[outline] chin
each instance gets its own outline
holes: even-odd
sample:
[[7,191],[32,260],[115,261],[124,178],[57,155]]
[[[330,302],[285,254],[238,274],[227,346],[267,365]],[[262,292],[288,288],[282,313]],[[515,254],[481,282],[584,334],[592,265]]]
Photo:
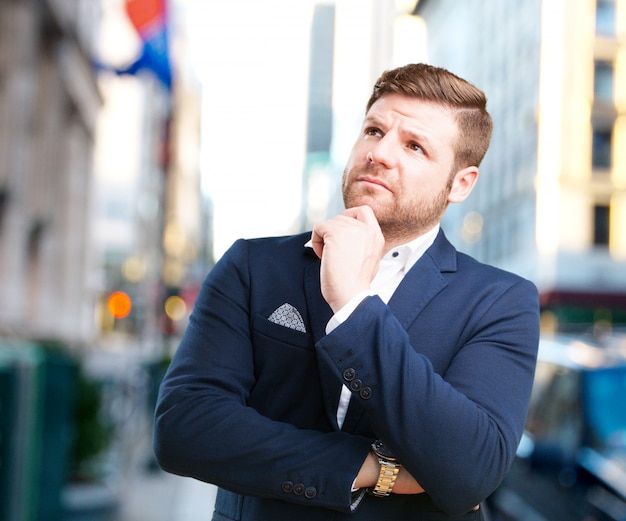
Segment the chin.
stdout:
[[354,193],[344,194],[344,203],[346,208],[351,208],[361,206],[369,206],[374,209],[381,204],[380,199],[381,193],[371,193],[373,192],[365,193],[362,192],[358,193]]

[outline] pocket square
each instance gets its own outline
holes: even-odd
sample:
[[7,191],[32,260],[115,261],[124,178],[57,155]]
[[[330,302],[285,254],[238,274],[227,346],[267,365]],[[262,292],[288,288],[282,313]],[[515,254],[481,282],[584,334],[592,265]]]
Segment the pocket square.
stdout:
[[276,309],[268,318],[268,320],[279,325],[305,333],[306,333],[306,328],[301,315],[297,309],[292,304],[285,303]]

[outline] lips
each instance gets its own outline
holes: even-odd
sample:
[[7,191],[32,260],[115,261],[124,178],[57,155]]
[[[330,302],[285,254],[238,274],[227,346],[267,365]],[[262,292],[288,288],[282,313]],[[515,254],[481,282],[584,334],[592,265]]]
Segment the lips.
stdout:
[[391,192],[391,190],[388,185],[387,185],[380,179],[376,177],[365,176],[357,178],[357,182],[363,183],[371,185],[375,185],[380,187],[390,192]]

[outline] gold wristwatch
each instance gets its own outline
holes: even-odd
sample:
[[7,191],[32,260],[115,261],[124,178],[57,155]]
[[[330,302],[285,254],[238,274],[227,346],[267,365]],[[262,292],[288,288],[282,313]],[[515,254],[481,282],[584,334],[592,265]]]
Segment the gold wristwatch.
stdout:
[[380,466],[380,471],[378,480],[374,488],[367,491],[377,497],[385,497],[390,495],[395,484],[401,465],[380,439],[372,443],[371,450],[378,459]]

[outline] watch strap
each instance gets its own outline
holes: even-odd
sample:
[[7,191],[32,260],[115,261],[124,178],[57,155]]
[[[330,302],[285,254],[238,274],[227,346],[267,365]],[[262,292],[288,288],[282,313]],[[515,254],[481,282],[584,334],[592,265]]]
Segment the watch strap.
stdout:
[[401,466],[398,462],[388,460],[378,455],[377,456],[380,466],[379,476],[376,484],[373,488],[369,490],[370,494],[379,497],[386,497],[390,495],[397,479]]

